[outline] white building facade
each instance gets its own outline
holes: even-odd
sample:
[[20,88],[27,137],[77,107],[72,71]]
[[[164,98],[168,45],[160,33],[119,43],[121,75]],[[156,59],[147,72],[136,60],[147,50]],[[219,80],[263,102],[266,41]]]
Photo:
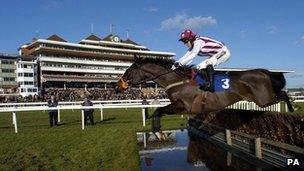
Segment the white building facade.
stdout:
[[24,97],[26,96],[33,95],[31,96],[38,95],[37,76],[37,65],[36,61],[25,61],[19,60],[17,63],[17,82],[19,86],[18,87],[20,95]]

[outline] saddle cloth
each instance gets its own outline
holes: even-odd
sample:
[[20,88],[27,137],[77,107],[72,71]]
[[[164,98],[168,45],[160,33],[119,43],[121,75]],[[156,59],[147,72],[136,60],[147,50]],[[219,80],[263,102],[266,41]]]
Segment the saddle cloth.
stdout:
[[[231,80],[228,74],[214,74],[214,88],[215,92],[228,91],[231,89]],[[199,74],[196,73],[194,79],[196,83],[200,85],[201,85],[208,81],[204,79],[206,78],[202,78]]]

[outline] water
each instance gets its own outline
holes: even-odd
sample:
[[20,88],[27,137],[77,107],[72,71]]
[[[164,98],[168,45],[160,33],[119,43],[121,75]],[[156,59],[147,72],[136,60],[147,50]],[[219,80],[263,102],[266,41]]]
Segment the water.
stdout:
[[138,140],[138,144],[140,148],[140,155],[141,169],[144,170],[158,170],[156,171],[163,170],[173,171],[186,170],[188,171],[205,170],[266,170],[273,169],[272,166],[265,164],[250,162],[239,157],[232,152],[219,147],[212,143],[207,140],[199,139],[192,136],[189,137],[188,133],[185,129],[184,131],[175,130],[173,131],[163,131],[170,134],[168,139],[164,142],[160,142],[156,140],[154,135],[150,133],[137,133]]

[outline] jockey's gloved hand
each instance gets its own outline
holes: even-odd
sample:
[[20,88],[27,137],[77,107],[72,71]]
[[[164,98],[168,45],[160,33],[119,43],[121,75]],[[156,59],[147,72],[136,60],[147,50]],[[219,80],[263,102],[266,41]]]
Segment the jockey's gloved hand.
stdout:
[[177,68],[181,66],[178,62],[176,62],[172,65],[171,70],[175,70]]

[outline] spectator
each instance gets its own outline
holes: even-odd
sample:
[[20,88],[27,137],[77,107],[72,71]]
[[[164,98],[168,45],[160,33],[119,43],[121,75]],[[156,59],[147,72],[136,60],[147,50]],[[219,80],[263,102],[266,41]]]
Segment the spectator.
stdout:
[[[94,125],[94,120],[93,115],[94,109],[83,109],[84,111],[84,122],[86,126],[87,124],[87,119],[89,118],[91,125]],[[82,106],[93,106],[93,103],[86,97],[85,99],[84,97],[84,103],[83,101]]]
[[[52,126],[54,125],[58,126],[58,110],[54,109],[56,110],[49,110],[49,115],[50,127],[54,127]],[[58,101],[56,101],[54,95],[52,95],[50,100],[48,102],[48,107],[57,107],[58,105]]]

